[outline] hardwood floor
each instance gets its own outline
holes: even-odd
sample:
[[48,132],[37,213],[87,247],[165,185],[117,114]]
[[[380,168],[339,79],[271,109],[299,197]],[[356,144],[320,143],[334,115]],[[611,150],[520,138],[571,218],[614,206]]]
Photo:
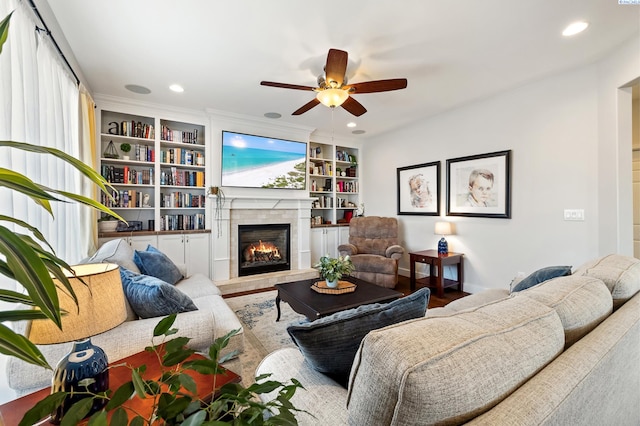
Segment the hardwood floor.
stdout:
[[[433,290],[431,294],[428,308],[442,307],[454,300],[468,295],[468,293],[461,292],[453,288],[446,288],[443,299],[436,296]],[[406,295],[411,294],[410,287],[410,281],[409,277],[399,276],[398,283],[394,289],[401,292]],[[226,298],[239,296],[267,291],[275,290],[275,288],[273,287],[263,289],[244,292],[232,293],[234,294],[223,295],[223,298]],[[420,283],[417,284],[417,289],[421,288]]]
[[[461,292],[451,287],[445,289],[444,297],[440,298],[436,296],[435,292],[432,288],[428,308],[441,307],[456,299],[469,295],[469,293]],[[398,283],[395,288],[395,290],[402,292],[406,295],[411,294],[410,287],[410,281],[409,277],[399,276]],[[422,287],[418,281],[416,288],[418,289]]]

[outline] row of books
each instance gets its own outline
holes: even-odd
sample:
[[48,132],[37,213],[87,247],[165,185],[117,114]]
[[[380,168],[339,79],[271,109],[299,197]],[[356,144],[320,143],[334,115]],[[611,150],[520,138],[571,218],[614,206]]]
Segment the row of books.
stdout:
[[161,149],[161,162],[169,164],[195,165],[200,166],[204,166],[204,153],[199,151],[191,150],[180,148]]
[[205,214],[184,215],[178,214],[180,215],[165,215],[161,216],[161,231],[178,230],[190,230],[205,229]]
[[150,195],[141,191],[129,190],[110,190],[111,197],[104,193],[101,193],[101,203],[107,207],[112,208],[130,208],[151,207],[149,204]]
[[161,140],[166,141],[180,142],[184,143],[195,144],[197,143],[198,135],[198,129],[194,129],[193,131],[171,130],[167,125],[163,125],[161,129]]
[[134,148],[135,160],[140,161],[155,162],[155,154],[154,149],[146,145],[142,144],[136,144]]
[[179,170],[175,167],[171,167],[170,170],[161,169],[160,184],[162,185],[185,186],[204,187],[204,171],[197,171]]
[[101,174],[109,183],[132,184],[138,184],[153,185],[153,176],[154,172],[152,168],[140,170],[133,169],[128,166],[118,167],[106,165],[101,165]]
[[315,164],[315,163],[310,166],[309,173],[313,175],[320,175],[331,176],[333,172],[332,171],[332,164],[329,162],[325,162],[320,164]]
[[173,192],[168,194],[163,194],[161,198],[161,207],[169,207],[182,208],[186,207],[201,208],[205,206],[205,201],[206,197],[202,195],[180,192]]
[[122,121],[119,123],[115,121],[109,123],[108,133],[110,134],[124,136],[151,139],[155,138],[153,125],[148,124],[138,121],[132,120],[130,121]]
[[357,181],[351,182],[341,181],[337,181],[336,184],[336,188],[337,192],[355,192],[353,193],[359,192],[359,184]]
[[333,198],[328,196],[320,196],[319,195],[318,200],[314,201],[312,207],[315,208],[328,208],[333,207]]

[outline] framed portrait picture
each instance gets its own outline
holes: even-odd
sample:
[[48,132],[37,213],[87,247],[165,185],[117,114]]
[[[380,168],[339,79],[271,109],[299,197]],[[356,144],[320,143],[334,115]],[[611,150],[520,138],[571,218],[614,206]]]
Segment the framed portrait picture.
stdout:
[[440,161],[399,168],[397,170],[397,192],[398,200],[397,209],[398,215],[429,215],[438,216],[440,213]]
[[463,216],[497,218],[510,218],[511,209],[510,202],[510,183],[511,177],[510,168],[511,150],[497,152],[447,160],[447,216]]

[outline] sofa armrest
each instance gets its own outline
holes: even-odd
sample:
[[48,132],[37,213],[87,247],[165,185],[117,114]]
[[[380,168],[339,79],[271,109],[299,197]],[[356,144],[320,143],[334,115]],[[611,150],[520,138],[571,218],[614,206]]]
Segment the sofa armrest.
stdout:
[[[330,425],[348,425],[346,404],[347,400],[347,390],[329,377],[310,368],[303,356],[297,348],[284,348],[272,352],[263,359],[256,369],[256,376],[263,374],[273,374],[268,380],[275,380],[285,383],[294,378],[304,385],[304,389],[298,389],[291,400],[292,404],[298,409],[304,410],[315,417],[303,412],[295,414],[299,424]],[[259,396],[264,402],[277,397],[277,391]]]
[[393,245],[387,248],[385,253],[386,257],[398,260],[401,258],[404,253],[404,248],[399,245]]
[[187,265],[183,263],[175,263],[176,266],[183,277],[183,279],[187,278]]
[[343,256],[349,255],[350,256],[358,254],[358,250],[357,250],[356,246],[346,243],[348,244],[343,244],[339,245],[338,250],[340,255]]

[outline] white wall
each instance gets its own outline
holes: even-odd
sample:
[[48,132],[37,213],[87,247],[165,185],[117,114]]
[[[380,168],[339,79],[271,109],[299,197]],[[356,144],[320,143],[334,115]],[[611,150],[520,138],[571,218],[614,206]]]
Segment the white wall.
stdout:
[[[456,225],[457,234],[448,238],[450,250],[465,253],[465,289],[473,293],[485,288],[506,288],[517,272],[529,272],[548,265],[578,265],[591,258],[610,251],[627,252],[618,248],[619,234],[602,235],[602,215],[606,213],[606,220],[632,214],[631,184],[618,188],[618,161],[624,161],[631,170],[631,148],[624,159],[611,139],[616,140],[616,99],[613,95],[614,107],[609,110],[602,107],[604,91],[609,99],[630,72],[619,72],[632,69],[637,55],[633,55],[634,40],[601,63],[553,76],[496,96],[431,118],[393,133],[367,140],[364,161],[368,166],[363,180],[367,182],[364,197],[367,215],[396,216],[396,168],[438,160],[442,161],[441,216],[397,216],[401,224],[402,242],[407,251],[435,248],[438,237],[432,233],[435,221],[444,219],[446,212],[446,159],[510,149],[512,153],[512,219],[445,217]],[[585,209],[585,222],[563,221],[563,209]],[[602,204],[602,192],[612,195],[616,207],[608,210]],[[408,255],[400,262],[401,274],[408,275]],[[601,129],[603,122],[612,123],[613,133]]]

